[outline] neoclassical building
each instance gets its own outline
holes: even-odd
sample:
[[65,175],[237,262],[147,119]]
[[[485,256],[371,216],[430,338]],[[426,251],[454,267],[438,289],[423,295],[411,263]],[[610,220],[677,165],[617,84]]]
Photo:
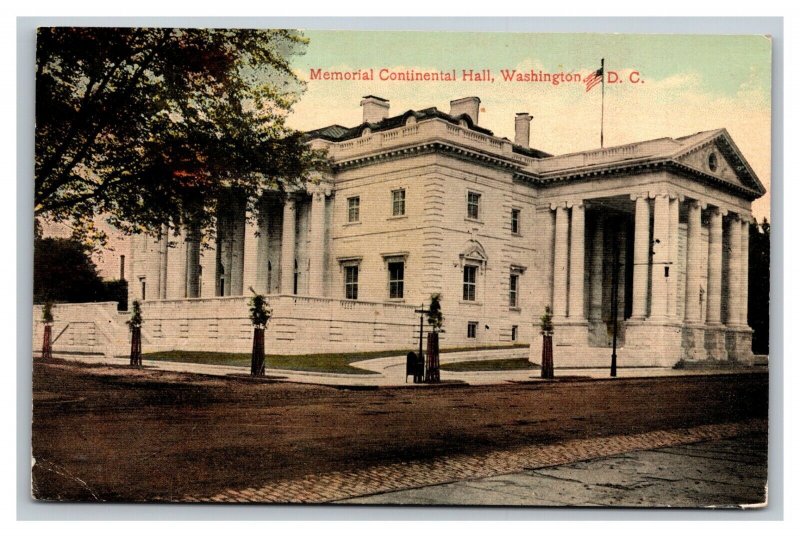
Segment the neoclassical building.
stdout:
[[145,345],[153,349],[229,350],[248,352],[251,338],[246,301],[251,289],[269,296],[274,316],[266,335],[272,352],[287,353],[414,348],[419,319],[413,310],[440,292],[445,319],[442,346],[459,347],[531,343],[532,360],[538,361],[539,318],[549,305],[554,315],[556,365],[597,365],[608,361],[612,327],[612,306],[617,302],[619,365],[672,365],[681,360],[751,360],[751,330],[747,324],[748,241],[752,202],[766,191],[725,129],[556,156],[531,148],[529,113],[515,115],[515,140],[497,137],[479,124],[479,98],[469,97],[452,101],[448,113],[430,108],[391,115],[389,101],[369,95],[362,100],[363,122],[355,127],[332,125],[307,133],[311,146],[329,152],[333,171],[286,196],[265,191],[261,221],[246,214],[244,201],[233,197],[220,208],[216,238],[208,244],[190,229],[157,241],[144,236],[132,239],[128,273],[130,300],[143,300]]

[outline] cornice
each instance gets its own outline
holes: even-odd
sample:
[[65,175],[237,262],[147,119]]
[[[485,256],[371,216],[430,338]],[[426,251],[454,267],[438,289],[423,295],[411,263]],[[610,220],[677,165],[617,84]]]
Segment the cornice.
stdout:
[[519,163],[497,156],[451,143],[439,141],[433,141],[378,152],[372,154],[343,160],[333,164],[333,170],[338,171],[363,167],[378,162],[386,162],[414,156],[437,153],[444,153],[462,160],[479,163],[503,170],[512,171],[514,179],[544,188],[570,181],[590,180],[595,178],[646,173],[657,170],[667,170],[721,189],[733,192],[751,201],[761,196],[764,192],[744,186],[734,184],[677,161],[673,157],[629,163],[611,164],[563,173],[538,174],[524,169]]

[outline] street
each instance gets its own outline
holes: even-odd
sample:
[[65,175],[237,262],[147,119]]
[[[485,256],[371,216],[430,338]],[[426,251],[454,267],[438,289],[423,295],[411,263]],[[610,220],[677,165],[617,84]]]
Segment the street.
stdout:
[[330,490],[340,490],[352,481],[365,485],[348,497],[446,482],[511,473],[527,468],[531,460],[560,464],[676,444],[718,439],[756,432],[767,421],[767,373],[638,379],[584,380],[524,384],[413,386],[398,388],[331,387],[234,377],[212,377],[192,374],[37,360],[34,366],[33,477],[34,495],[39,499],[129,501],[248,501],[248,496],[235,492],[253,489],[249,502],[336,501],[348,498],[325,493],[320,483],[330,483]]

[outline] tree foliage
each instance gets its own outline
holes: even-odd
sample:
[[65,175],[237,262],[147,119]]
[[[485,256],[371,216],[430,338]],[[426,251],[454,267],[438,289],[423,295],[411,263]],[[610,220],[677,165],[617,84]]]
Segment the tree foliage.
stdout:
[[70,220],[75,228],[82,231],[100,214],[123,232],[155,232],[166,225],[175,227],[189,223],[211,231],[217,199],[224,190],[233,189],[242,192],[257,215],[257,196],[262,188],[282,188],[324,162],[306,147],[302,135],[286,127],[285,118],[304,87],[290,68],[289,58],[303,52],[307,40],[295,30],[268,30],[60,27],[39,29],[37,42],[36,113],[35,213],[56,221]]
[[251,322],[256,327],[265,328],[269,321],[272,315],[272,311],[265,296],[260,294],[254,294],[249,300],[249,309]]
[[748,324],[753,330],[753,352],[757,354],[769,354],[770,263],[770,225],[765,217],[761,223],[751,223],[749,227],[748,308]]
[[119,303],[121,309],[127,309],[127,282],[121,280],[103,281],[98,274],[97,268],[91,258],[91,253],[88,247],[74,239],[58,238],[35,238],[34,243],[34,286],[33,295],[34,303],[41,304],[48,302],[63,302],[74,303],[104,301],[114,301]]
[[442,328],[444,319],[441,304],[441,296],[439,293],[431,294],[431,302],[426,314],[428,323],[434,332],[443,332]]

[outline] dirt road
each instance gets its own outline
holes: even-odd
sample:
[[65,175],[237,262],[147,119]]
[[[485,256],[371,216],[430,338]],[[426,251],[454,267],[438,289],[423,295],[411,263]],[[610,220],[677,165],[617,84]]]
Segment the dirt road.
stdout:
[[471,387],[462,385],[354,390],[277,382],[258,382],[243,378],[216,378],[166,372],[37,361],[34,367],[33,475],[35,495],[40,499],[131,501],[208,494],[225,487],[246,487],[319,472],[338,471],[453,454],[477,454],[510,447],[641,432],[767,417],[767,373],[602,381],[574,381]]

